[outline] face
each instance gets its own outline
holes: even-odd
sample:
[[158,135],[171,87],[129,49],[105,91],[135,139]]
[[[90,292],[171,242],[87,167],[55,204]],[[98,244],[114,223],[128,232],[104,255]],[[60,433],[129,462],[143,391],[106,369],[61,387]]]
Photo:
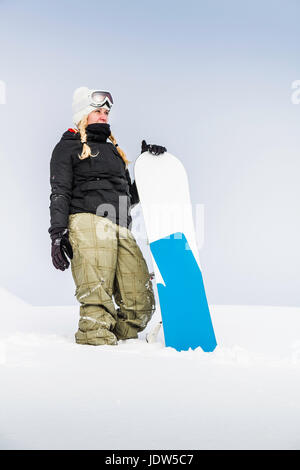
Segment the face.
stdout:
[[110,111],[105,108],[99,108],[89,113],[87,125],[94,123],[107,123],[108,121]]

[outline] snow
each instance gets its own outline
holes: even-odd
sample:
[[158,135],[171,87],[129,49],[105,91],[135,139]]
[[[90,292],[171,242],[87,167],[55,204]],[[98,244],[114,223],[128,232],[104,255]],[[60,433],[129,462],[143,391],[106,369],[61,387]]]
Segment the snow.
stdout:
[[[120,341],[117,346],[85,346],[74,343],[74,334],[77,328],[79,309],[77,304],[67,307],[31,307],[4,289],[0,289],[1,308],[0,357],[1,394],[0,405],[0,449],[269,449],[300,449],[300,308],[260,306],[210,306],[218,344],[214,353],[204,353],[200,348],[183,352],[164,347],[162,330],[156,343],[147,344],[144,331],[138,340]],[[160,318],[157,312],[150,325],[154,326]]]

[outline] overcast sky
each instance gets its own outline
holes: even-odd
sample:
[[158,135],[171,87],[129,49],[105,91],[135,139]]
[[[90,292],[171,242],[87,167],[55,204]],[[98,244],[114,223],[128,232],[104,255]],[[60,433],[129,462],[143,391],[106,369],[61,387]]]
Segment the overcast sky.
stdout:
[[[300,305],[300,231],[299,212],[300,190],[300,151],[299,138],[300,106],[291,102],[292,83],[300,78],[300,39],[299,26],[300,4],[296,1],[192,1],[163,0],[57,1],[0,1],[0,79],[6,86],[4,103],[0,104],[1,205],[1,285],[34,305],[59,305],[75,303],[72,273],[56,271],[51,262],[49,233],[49,163],[52,150],[64,131],[72,126],[71,103],[74,89],[81,86],[111,90],[115,102],[110,119],[112,131],[132,163],[139,156],[141,139],[162,145],[182,160],[189,174],[192,203],[204,205],[204,245],[199,249],[209,304],[235,304]],[[133,163],[129,170],[133,176]]]

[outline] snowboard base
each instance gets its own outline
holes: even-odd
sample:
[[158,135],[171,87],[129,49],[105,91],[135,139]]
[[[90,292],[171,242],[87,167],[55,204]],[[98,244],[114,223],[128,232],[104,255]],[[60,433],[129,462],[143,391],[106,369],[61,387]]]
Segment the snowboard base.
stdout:
[[165,341],[166,346],[172,347],[179,351],[201,347],[206,353],[214,350],[217,344],[211,320],[201,271],[188,244],[186,237],[182,232],[178,232],[150,243],[150,248],[165,284],[157,283]]

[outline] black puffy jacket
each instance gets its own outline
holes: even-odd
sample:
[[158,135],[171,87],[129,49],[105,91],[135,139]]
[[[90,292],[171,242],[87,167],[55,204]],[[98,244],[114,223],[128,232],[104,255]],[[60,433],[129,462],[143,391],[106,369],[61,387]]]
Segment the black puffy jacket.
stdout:
[[91,149],[93,155],[81,161],[78,156],[82,153],[82,144],[80,138],[80,133],[70,129],[63,134],[61,139],[54,148],[50,163],[50,182],[51,186],[50,205],[50,225],[48,232],[52,234],[60,229],[67,228],[69,215],[81,212],[88,212],[109,218],[116,223],[130,228],[132,220],[130,213],[131,207],[138,203],[139,199],[135,183],[131,182],[130,174],[115,146],[107,140],[111,132],[109,123],[95,123],[86,126],[87,142]]

